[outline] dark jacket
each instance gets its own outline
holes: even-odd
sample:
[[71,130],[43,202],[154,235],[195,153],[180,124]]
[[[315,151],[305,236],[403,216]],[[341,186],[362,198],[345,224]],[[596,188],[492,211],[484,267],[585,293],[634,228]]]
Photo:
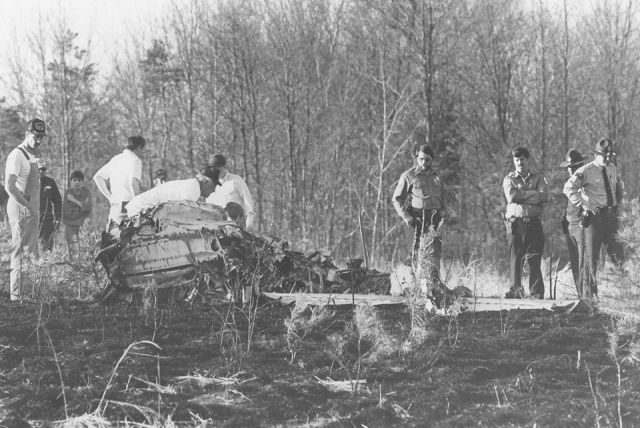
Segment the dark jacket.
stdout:
[[61,219],[62,209],[62,199],[56,182],[50,177],[46,176],[41,176],[40,199],[40,218],[51,221],[55,220],[58,221]]

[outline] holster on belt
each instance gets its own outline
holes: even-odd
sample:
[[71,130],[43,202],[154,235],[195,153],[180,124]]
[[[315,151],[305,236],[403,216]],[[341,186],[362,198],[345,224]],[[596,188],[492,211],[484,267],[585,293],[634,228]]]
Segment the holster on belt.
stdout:
[[412,207],[408,207],[407,211],[413,218],[419,221],[422,226],[421,231],[426,231],[430,225],[433,225],[436,230],[442,219],[438,212],[438,209],[419,209]]

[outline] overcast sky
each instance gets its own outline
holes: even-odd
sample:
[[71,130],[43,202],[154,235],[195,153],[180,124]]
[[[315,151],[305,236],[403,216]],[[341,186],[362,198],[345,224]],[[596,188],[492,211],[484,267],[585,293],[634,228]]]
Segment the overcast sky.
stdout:
[[[41,19],[45,28],[48,23],[54,24],[61,17],[65,17],[70,28],[79,34],[78,43],[80,47],[86,47],[89,40],[91,41],[91,59],[99,64],[110,64],[110,58],[120,50],[133,33],[144,28],[146,32],[151,22],[155,22],[176,0],[0,0],[0,73],[6,73],[9,55],[13,54],[16,41],[20,42],[21,48],[26,48],[26,35],[36,29]],[[6,94],[0,78],[0,97]],[[190,0],[177,0],[179,4]]]

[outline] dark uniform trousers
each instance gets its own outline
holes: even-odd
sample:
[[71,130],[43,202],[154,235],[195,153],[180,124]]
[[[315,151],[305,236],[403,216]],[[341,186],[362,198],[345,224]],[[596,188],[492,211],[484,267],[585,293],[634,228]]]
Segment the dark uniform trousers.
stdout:
[[441,258],[442,244],[440,235],[436,233],[430,233],[430,226],[434,225],[432,229],[437,230],[441,220],[438,210],[424,210],[411,207],[407,209],[411,216],[420,221],[414,228],[414,242],[412,254],[412,263],[422,261],[426,268],[428,277],[434,287],[440,285],[439,267]]
[[525,220],[521,219],[516,219],[506,220],[507,234],[507,238],[509,243],[510,255],[511,290],[515,292],[523,289],[521,284],[523,264],[526,259],[529,266],[529,287],[530,295],[542,299],[544,296],[544,285],[542,277],[541,266],[542,254],[544,247],[544,235],[540,219],[538,218],[529,218]]
[[589,216],[589,224],[584,229],[584,238],[585,248],[584,265],[583,297],[597,296],[597,272],[601,246],[605,245],[608,253],[612,261],[616,266],[621,267],[624,260],[624,251],[622,243],[618,241],[616,236],[618,231],[618,218],[615,208],[601,208],[598,214]]

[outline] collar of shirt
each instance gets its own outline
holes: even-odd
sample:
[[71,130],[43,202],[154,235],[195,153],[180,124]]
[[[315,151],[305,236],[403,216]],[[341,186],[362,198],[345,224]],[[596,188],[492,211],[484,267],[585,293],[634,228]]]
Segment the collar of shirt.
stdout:
[[423,169],[418,166],[417,165],[414,169],[414,172],[416,175],[421,174],[430,174],[434,172],[432,168],[431,167]]
[[523,179],[524,180],[528,180],[526,179],[530,178],[536,174],[531,170],[529,170],[526,175],[522,175],[516,171],[514,171],[514,177],[518,178],[518,177]]

